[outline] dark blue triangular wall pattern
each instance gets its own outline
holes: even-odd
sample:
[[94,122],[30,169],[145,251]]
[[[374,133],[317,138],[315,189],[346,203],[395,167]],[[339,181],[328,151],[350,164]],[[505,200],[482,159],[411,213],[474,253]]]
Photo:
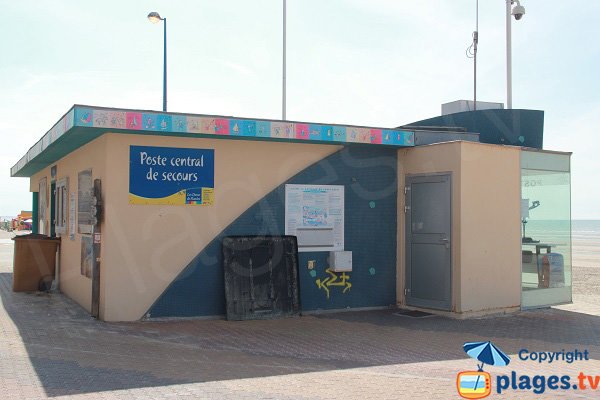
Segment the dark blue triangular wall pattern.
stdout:
[[[397,149],[374,146],[348,146],[312,165],[275,189],[243,213],[201,251],[163,293],[149,310],[150,317],[183,317],[224,315],[225,307],[221,244],[223,236],[238,235],[284,235],[285,197],[285,184],[345,185],[345,250],[353,251],[353,272],[348,273],[352,287],[343,294],[343,286],[329,286],[330,294],[328,299],[325,290],[317,285],[316,280],[326,278],[328,252],[299,253],[299,273],[301,310],[336,309],[386,306],[396,304],[397,190]],[[316,261],[314,271],[307,268],[309,259]]]

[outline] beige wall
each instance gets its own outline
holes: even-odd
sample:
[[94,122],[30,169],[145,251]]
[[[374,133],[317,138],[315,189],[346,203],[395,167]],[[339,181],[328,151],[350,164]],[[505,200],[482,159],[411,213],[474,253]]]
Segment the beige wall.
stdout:
[[[105,194],[106,223],[103,229],[103,262],[101,304],[101,318],[111,321],[139,320],[170,283],[211,240],[248,208],[286,180],[315,162],[340,149],[340,146],[274,142],[188,138],[139,135],[106,134],[109,161],[107,169],[110,184],[102,183]],[[129,180],[129,145],[208,148],[215,150],[215,200],[213,206],[190,206],[134,205],[128,204]]]
[[[452,284],[452,312],[473,313],[503,311],[518,308],[520,304],[521,285],[520,232],[520,148],[467,142],[450,142],[399,150],[399,193],[403,193],[405,175],[442,173],[449,172],[452,176],[452,238],[451,242]],[[405,251],[404,213],[400,211],[398,230],[398,303],[404,305]],[[399,211],[404,209],[404,196],[399,196]]]
[[521,181],[520,164],[520,149],[516,147],[499,146],[462,142],[461,193],[461,286],[461,297],[460,312],[519,308],[521,303],[521,241],[520,196]]
[[[76,233],[72,241],[67,233],[61,237],[60,266],[60,290],[85,308],[89,312],[91,308],[91,279],[81,275],[81,235]],[[106,147],[107,141],[105,137],[101,137],[81,147],[56,163],[57,169],[56,181],[68,176],[68,191],[75,194],[76,202],[78,194],[77,181],[79,172],[91,168],[93,177],[105,180],[106,176]],[[48,207],[46,212],[47,218],[46,224],[50,227],[50,189],[51,185],[50,166],[37,173],[30,178],[30,190],[36,193],[39,189],[39,181],[45,176],[47,180],[48,190]],[[70,222],[67,213],[67,227]]]

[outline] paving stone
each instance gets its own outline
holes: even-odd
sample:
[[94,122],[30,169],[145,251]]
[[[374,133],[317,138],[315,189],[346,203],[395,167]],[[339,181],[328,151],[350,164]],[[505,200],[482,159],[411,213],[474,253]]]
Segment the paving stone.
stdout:
[[[568,374],[574,377],[581,371],[600,376],[600,293],[583,293],[580,301],[564,307],[518,313],[511,315],[462,320],[434,316],[414,319],[399,316],[392,310],[315,315],[271,321],[180,320],[125,323],[106,323],[92,319],[82,308],[60,293],[44,294],[12,293],[11,288],[12,271],[10,266],[0,264],[0,399],[37,399],[57,397],[72,399],[296,399],[438,399],[457,398],[455,379],[458,371],[475,369],[476,364],[461,349],[465,341],[492,340],[514,358],[509,368],[488,367],[492,375],[514,370],[521,374],[539,375]],[[519,360],[515,355],[523,347],[540,351],[588,349],[593,359],[588,362],[544,364]],[[556,391],[544,394],[549,398],[600,398],[600,391]],[[512,392],[504,398],[532,399],[541,397],[531,392]]]

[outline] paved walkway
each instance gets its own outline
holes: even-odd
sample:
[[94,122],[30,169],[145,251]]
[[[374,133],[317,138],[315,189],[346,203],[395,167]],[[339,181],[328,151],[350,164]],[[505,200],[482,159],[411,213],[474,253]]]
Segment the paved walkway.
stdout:
[[[580,371],[600,376],[600,302],[538,311],[522,312],[511,316],[462,320],[440,317],[412,318],[398,315],[396,310],[331,314],[271,321],[228,322],[221,320],[188,320],[164,322],[104,323],[90,318],[84,310],[63,295],[12,293],[11,288],[12,243],[0,242],[0,399],[33,399],[64,396],[75,399],[144,399],[148,398],[239,399],[435,399],[458,398],[455,387],[456,372],[475,369],[475,362],[462,352],[464,341],[492,340],[513,357],[510,366],[485,368],[492,376],[516,371],[520,375],[570,375],[573,382]],[[572,363],[560,362],[548,364],[519,360],[516,354],[522,348],[539,351],[589,350],[592,360]],[[505,391],[503,398],[600,398],[600,386],[598,391],[548,391],[542,396],[526,391]]]

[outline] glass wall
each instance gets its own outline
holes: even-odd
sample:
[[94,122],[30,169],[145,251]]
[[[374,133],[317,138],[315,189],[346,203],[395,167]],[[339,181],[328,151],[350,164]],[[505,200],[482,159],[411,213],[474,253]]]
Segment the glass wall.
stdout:
[[570,154],[539,151],[522,150],[521,155],[521,214],[522,248],[522,308],[541,307],[571,302],[572,298],[571,283],[571,210],[570,177]]

